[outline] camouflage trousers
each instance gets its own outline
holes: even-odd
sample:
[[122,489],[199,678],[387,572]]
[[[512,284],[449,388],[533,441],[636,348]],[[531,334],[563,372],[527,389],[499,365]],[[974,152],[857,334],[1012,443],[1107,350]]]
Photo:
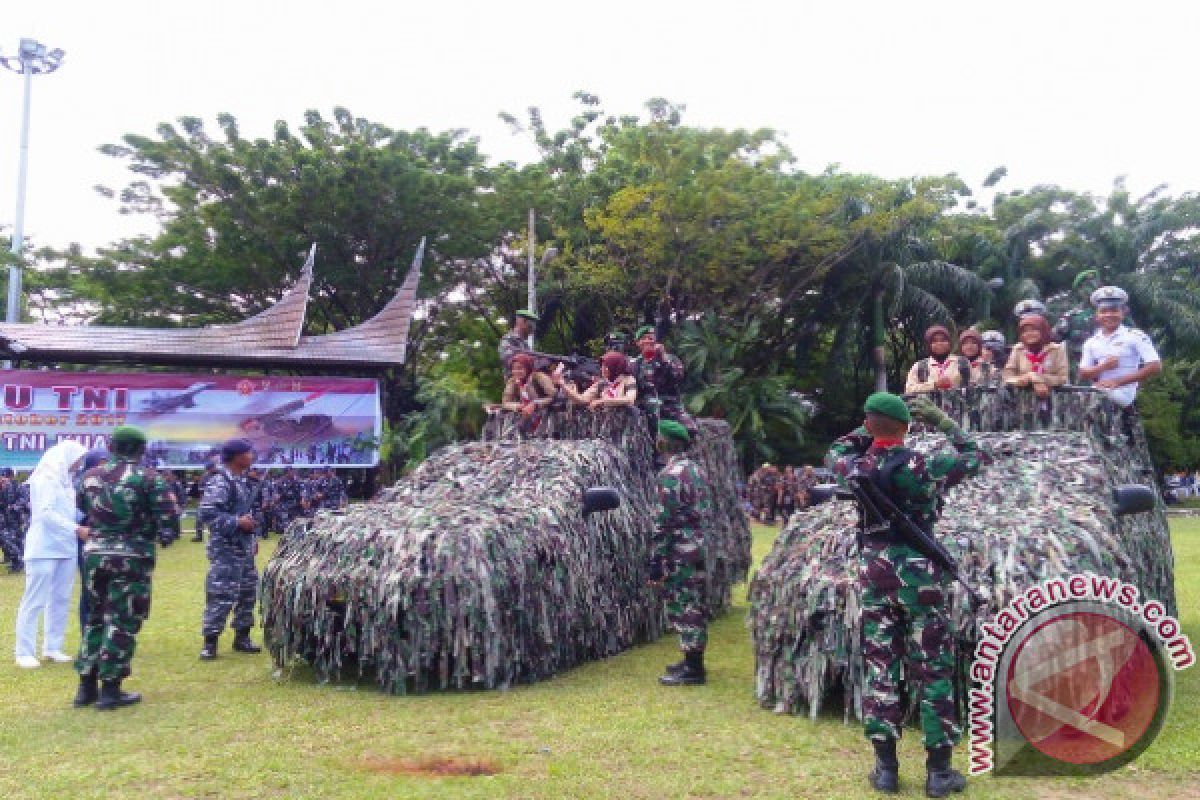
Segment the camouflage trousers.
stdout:
[[250,630],[254,625],[253,611],[257,592],[258,576],[252,555],[237,555],[219,554],[211,560],[206,582],[206,601],[202,625],[202,635],[207,636],[222,633],[232,610],[232,628],[236,631]]
[[74,667],[82,675],[93,675],[102,680],[122,680],[131,673],[130,665],[136,646],[136,636],[150,611],[153,562],[147,558],[115,555],[84,554],[84,591],[87,601],[87,612],[80,650]]
[[22,563],[23,559],[24,539],[24,531],[17,527],[7,527],[0,530],[0,551],[5,561],[14,566]]
[[673,531],[669,552],[664,567],[664,598],[668,623],[680,636],[681,649],[685,652],[704,652],[707,642],[707,611],[705,603],[705,580],[703,542],[702,534],[687,528]]
[[901,685],[918,686],[920,723],[927,749],[957,743],[961,736],[953,692],[954,645],[947,614],[948,599],[943,587],[935,585],[881,589],[867,585],[862,590],[862,652],[865,670],[863,712],[866,736],[871,739],[900,738],[906,707]]
[[672,397],[646,403],[642,408],[653,439],[657,434],[658,423],[662,418],[680,422],[694,439],[698,434],[698,428],[694,419],[687,411],[680,400]]

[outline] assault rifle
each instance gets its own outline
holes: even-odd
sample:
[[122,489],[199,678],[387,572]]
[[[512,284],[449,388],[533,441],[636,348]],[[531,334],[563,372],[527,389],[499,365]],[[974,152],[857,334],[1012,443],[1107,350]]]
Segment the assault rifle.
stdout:
[[575,355],[563,355],[544,353],[536,351],[527,351],[528,355],[532,356],[535,362],[535,369],[539,371],[549,371],[560,363],[566,367],[566,379],[575,383],[580,390],[585,389],[601,374],[600,363],[597,359]]
[[986,601],[964,578],[955,559],[937,539],[919,526],[893,503],[868,475],[855,474],[848,477],[848,488],[844,490],[839,486],[830,484],[813,487],[810,494],[817,503],[834,495],[855,499],[863,516],[863,525],[866,530],[878,530],[889,529],[898,533],[905,543],[911,546],[932,562],[938,564],[960,583],[977,606],[982,606]]

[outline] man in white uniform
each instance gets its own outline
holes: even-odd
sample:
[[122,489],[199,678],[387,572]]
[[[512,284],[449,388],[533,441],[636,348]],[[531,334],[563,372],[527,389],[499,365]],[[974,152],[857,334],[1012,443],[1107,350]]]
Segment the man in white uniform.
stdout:
[[1091,294],[1091,301],[1096,310],[1095,316],[1098,329],[1083,345],[1079,378],[1094,381],[1095,387],[1106,391],[1110,399],[1124,410],[1132,411],[1139,382],[1162,371],[1162,363],[1149,337],[1141,330],[1123,325],[1128,297],[1126,291],[1114,286],[1103,286]]

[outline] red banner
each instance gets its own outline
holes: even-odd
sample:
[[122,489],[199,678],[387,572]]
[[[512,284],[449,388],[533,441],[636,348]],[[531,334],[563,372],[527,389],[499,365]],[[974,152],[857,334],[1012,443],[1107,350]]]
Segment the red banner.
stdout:
[[160,466],[171,468],[201,468],[228,438],[243,437],[254,443],[261,466],[332,467],[369,467],[378,464],[377,443],[381,433],[381,410],[378,381],[370,379],[309,377],[271,377],[30,371],[0,371],[0,444],[4,445],[0,464],[19,470],[32,469],[45,449],[61,439],[74,439],[89,447],[107,447],[112,429],[121,424],[135,425],[146,431],[149,440],[148,457]]

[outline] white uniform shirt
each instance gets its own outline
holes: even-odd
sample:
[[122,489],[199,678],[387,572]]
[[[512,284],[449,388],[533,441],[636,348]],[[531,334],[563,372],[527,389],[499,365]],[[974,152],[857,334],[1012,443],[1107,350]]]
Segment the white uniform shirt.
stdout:
[[[1119,360],[1117,368],[1102,372],[1095,380],[1115,380],[1135,373],[1148,363],[1157,362],[1160,358],[1149,337],[1140,330],[1121,325],[1110,335],[1104,333],[1102,329],[1098,329],[1083,345],[1081,362],[1084,367],[1092,368],[1112,355]],[[1138,383],[1130,383],[1107,391],[1110,398],[1119,406],[1126,407],[1133,403],[1136,396]]]

